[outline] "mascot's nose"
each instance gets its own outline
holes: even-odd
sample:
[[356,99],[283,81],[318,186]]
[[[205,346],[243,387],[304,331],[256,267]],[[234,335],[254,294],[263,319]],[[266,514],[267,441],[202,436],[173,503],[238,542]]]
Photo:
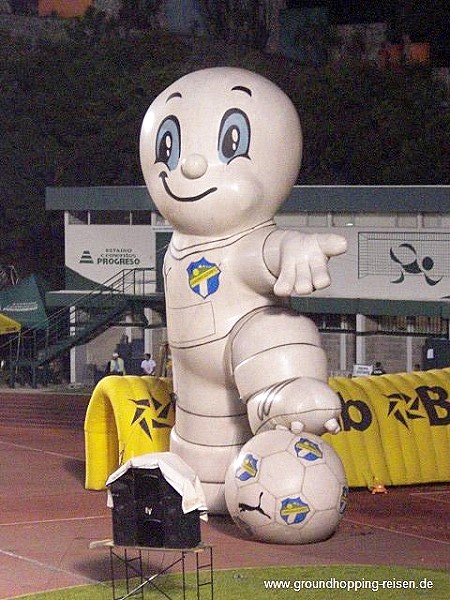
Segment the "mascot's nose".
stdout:
[[207,169],[208,165],[207,161],[202,155],[196,154],[191,154],[182,160],[181,169],[185,177],[189,179],[195,179],[199,178],[204,175]]

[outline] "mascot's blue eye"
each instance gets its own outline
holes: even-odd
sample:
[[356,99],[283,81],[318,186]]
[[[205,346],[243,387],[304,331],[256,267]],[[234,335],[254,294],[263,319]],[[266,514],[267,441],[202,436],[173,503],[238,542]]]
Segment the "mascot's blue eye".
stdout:
[[169,116],[161,123],[156,137],[155,162],[162,162],[167,166],[169,170],[174,170],[178,163],[180,157],[181,145],[181,137],[179,121],[175,116]]
[[248,154],[250,143],[250,124],[247,115],[242,111],[236,108],[227,111],[224,115],[222,119],[219,131],[218,148],[219,159],[223,162],[228,163],[235,158],[240,157],[244,157],[248,158]]

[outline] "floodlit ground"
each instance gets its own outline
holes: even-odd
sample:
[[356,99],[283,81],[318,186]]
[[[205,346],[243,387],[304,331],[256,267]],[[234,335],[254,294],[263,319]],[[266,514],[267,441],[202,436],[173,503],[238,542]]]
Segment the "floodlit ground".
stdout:
[[[112,537],[111,513],[106,506],[106,493],[84,490],[84,438],[82,425],[87,399],[81,396],[53,398],[47,393],[41,401],[35,394],[6,391],[0,392],[0,539],[0,600],[35,592],[108,581],[110,577],[109,553],[104,549],[89,550],[90,542]],[[414,487],[389,489],[387,494],[372,495],[366,490],[351,490],[348,512],[336,534],[325,542],[303,546],[262,544],[241,539],[233,523],[227,518],[210,518],[209,523],[203,525],[202,538],[214,548],[214,568],[219,569],[271,566],[302,566],[348,564],[416,566],[421,568],[450,569],[450,484]],[[168,558],[159,552],[153,559],[159,565]]]

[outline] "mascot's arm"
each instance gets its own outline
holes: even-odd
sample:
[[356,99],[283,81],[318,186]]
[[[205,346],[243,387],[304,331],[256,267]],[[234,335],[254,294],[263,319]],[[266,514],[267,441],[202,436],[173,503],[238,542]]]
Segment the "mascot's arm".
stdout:
[[303,295],[309,294],[315,289],[321,289],[329,286],[331,282],[328,267],[328,261],[330,257],[340,255],[346,251],[347,245],[345,238],[335,234],[304,234],[295,230],[285,230],[277,229],[267,236],[264,246],[264,260],[268,269],[277,279],[274,288],[274,293],[279,296],[289,296],[294,294]]

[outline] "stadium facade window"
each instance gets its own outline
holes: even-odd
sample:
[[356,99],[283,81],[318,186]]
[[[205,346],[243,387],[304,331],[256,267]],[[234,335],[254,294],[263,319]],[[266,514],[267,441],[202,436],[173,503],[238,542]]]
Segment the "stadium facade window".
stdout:
[[338,331],[344,333],[355,331],[356,324],[355,315],[346,315],[326,313],[321,314],[317,313],[313,313],[307,315],[316,325],[320,331],[336,332]]
[[84,225],[89,224],[89,211],[84,210],[86,211],[68,211],[68,223],[71,225]]
[[346,227],[355,225],[355,215],[352,213],[333,213],[332,218],[332,225],[335,227]]
[[275,221],[278,226],[283,227],[291,228],[306,227],[308,224],[308,213],[280,213],[275,216]]
[[363,227],[379,228],[380,227],[395,227],[397,223],[396,222],[396,218],[394,214],[370,213],[366,214],[362,213],[358,213],[354,219],[354,223],[356,226]]
[[433,336],[445,336],[447,331],[448,321],[440,316],[426,316],[422,315],[414,316],[405,316],[384,315],[380,316],[373,316],[369,318],[377,324],[377,333],[406,335]]
[[156,227],[171,227],[168,221],[161,215],[157,212],[153,212],[152,215],[152,225]]
[[135,225],[151,225],[152,223],[152,213],[153,212],[144,210],[142,211],[135,211],[131,213],[132,224]]
[[397,214],[397,227],[408,228],[418,228],[420,219],[419,220],[419,215],[406,213],[404,214]]
[[90,223],[97,225],[130,225],[132,221],[130,211],[116,210],[112,211],[92,211],[90,217]]
[[307,225],[311,227],[329,227],[329,222],[328,213],[308,213],[307,217]]
[[423,227],[426,228],[439,228],[442,226],[441,223],[441,215],[437,213],[427,213],[423,215]]

